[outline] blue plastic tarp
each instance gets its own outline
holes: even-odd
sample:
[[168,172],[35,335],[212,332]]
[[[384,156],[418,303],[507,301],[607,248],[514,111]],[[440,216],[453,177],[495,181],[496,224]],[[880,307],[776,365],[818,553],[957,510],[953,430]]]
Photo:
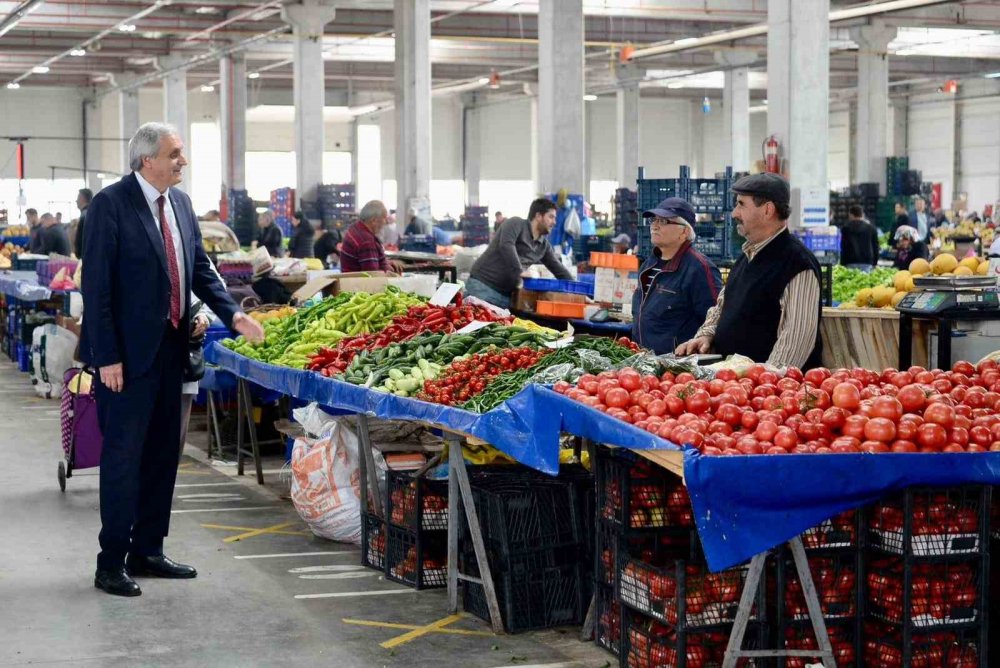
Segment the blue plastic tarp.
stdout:
[[40,301],[49,299],[52,293],[48,287],[40,285],[34,272],[23,271],[0,274],[0,293],[25,301]]
[[[688,448],[684,452],[685,483],[691,496],[697,527],[709,566],[716,571],[733,566],[788,540],[838,513],[873,502],[893,491],[915,485],[1000,484],[1000,453],[963,454],[809,455],[708,457]],[[208,350],[208,358],[235,374],[259,384],[321,405],[367,413],[380,418],[417,420],[480,438],[522,463],[552,475],[558,472],[559,433],[571,433],[601,443],[637,450],[679,450],[673,444],[541,386],[531,385],[493,410],[481,415],[463,410],[377,392],[308,372],[279,368],[250,360],[215,344]]]

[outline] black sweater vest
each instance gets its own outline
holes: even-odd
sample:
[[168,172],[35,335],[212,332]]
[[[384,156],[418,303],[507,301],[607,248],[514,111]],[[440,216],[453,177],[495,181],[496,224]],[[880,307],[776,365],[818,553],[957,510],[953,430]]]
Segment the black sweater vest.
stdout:
[[[807,269],[812,271],[822,286],[820,267],[814,255],[797,239],[786,230],[769,242],[750,263],[744,253],[732,268],[725,286],[722,310],[716,329],[713,344],[716,352],[723,355],[742,354],[761,364],[767,361],[777,340],[778,328],[782,313],[780,301],[785,289],[793,277]],[[817,325],[816,339],[812,350],[803,368],[808,369],[821,366],[822,350],[821,336]],[[821,318],[823,305],[820,299],[816,307]]]

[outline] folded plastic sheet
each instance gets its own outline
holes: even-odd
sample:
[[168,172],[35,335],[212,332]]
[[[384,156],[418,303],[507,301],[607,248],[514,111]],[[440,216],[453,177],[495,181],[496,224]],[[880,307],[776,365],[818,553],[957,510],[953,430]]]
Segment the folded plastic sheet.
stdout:
[[49,299],[53,292],[47,287],[39,284],[34,272],[23,271],[0,274],[0,293],[25,301],[40,301]]
[[[893,491],[915,485],[1000,484],[1000,453],[965,454],[809,455],[708,457],[688,448],[684,454],[685,478],[705,554],[712,571],[731,567],[784,542],[840,512],[871,503]],[[633,449],[679,449],[668,442],[539,385],[531,385],[490,412],[480,414],[373,391],[308,372],[280,368],[255,362],[214,344],[207,358],[238,375],[270,388],[326,406],[357,411],[388,419],[413,419],[481,438],[521,463],[554,475],[558,470],[559,434],[565,431],[597,442]]]

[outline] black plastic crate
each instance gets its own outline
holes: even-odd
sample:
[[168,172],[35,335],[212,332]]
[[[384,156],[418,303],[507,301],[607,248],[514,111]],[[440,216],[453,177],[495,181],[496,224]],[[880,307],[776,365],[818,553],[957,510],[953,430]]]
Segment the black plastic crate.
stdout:
[[408,234],[410,235],[402,235],[399,239],[399,246],[401,250],[407,251],[431,253],[436,253],[437,246],[433,235]]
[[[669,561],[659,566],[654,566],[637,557],[626,556],[619,552],[619,570],[617,584],[618,599],[626,606],[668,625],[682,629],[704,628],[732,623],[735,619],[747,574],[746,568],[739,567],[711,574],[705,566],[681,559]],[[758,620],[763,611],[763,587],[758,587],[757,599],[751,613],[751,620]]]
[[676,528],[689,529],[694,527],[694,517],[687,491],[679,477],[629,451],[598,449],[596,466],[597,480],[597,506],[600,517],[619,530]]
[[386,559],[386,549],[387,539],[385,522],[373,513],[362,512],[362,565],[385,573]]
[[977,556],[987,549],[990,503],[990,488],[981,484],[941,488],[914,487],[906,490],[870,507],[867,512],[867,545],[875,550],[895,555],[912,555],[918,558]]
[[[659,668],[716,667],[722,665],[729,640],[730,628],[695,631],[675,629],[642,615],[632,614],[623,609],[622,614],[623,627],[620,665],[629,668]],[[747,626],[742,649],[755,649],[763,647],[764,628],[758,624],[752,624]],[[736,664],[742,668],[758,665],[752,659],[742,658]]]
[[488,543],[493,543],[503,553],[510,555],[532,550],[582,544],[584,539],[582,525],[585,520],[580,517],[575,490],[571,483],[554,479],[533,478],[520,480],[505,475],[495,476],[474,476],[471,482],[472,493],[477,509],[483,538]]
[[[828,621],[840,620],[853,621],[860,617],[862,576],[858,551],[848,551],[840,554],[810,554],[807,559],[823,617]],[[783,550],[781,558],[777,560],[776,596],[779,624],[809,620],[809,614],[798,573],[788,550]]]
[[[849,623],[837,621],[826,623],[828,635],[834,654],[835,665],[839,668],[858,668],[862,665],[860,661],[860,635],[854,619]],[[788,624],[781,635],[782,649],[807,650],[818,650],[818,644],[810,622]],[[820,664],[821,660],[817,657],[781,657],[778,664],[778,668],[806,668],[807,665]]]
[[[511,565],[509,570],[492,573],[499,607],[506,631],[512,633],[568,625],[578,625],[582,623],[590,599],[585,589],[580,566],[576,564],[552,567],[539,567],[533,557],[526,556]],[[483,585],[471,582],[463,582],[463,609],[487,622],[490,618]],[[463,557],[463,573],[478,577],[479,572],[473,561]]]
[[861,520],[861,513],[856,510],[850,510],[839,514],[802,533],[801,537],[804,548],[808,551],[839,550],[858,547],[859,543]]
[[959,627],[979,627],[985,615],[986,595],[980,564],[972,561],[952,561],[941,563],[922,563],[910,565],[909,573],[902,559],[891,557],[872,561],[867,566],[865,580],[865,605],[867,618],[899,626],[908,626],[913,632],[944,630]]
[[594,639],[596,645],[609,651],[616,656],[620,655],[622,636],[622,620],[623,610],[621,604],[616,600],[613,588],[598,584],[595,590]]
[[864,626],[861,659],[863,666],[877,666],[936,667],[987,668],[989,664],[984,636],[975,631],[952,630],[934,633],[914,634],[907,643],[899,630],[891,625],[875,622],[866,622]]
[[681,179],[642,179],[637,182],[637,189],[636,208],[640,211],[654,208],[663,200],[670,197],[686,197],[685,180]]
[[447,534],[435,534],[424,532],[414,532],[390,526],[387,530],[386,553],[386,577],[390,580],[413,587],[418,590],[426,588],[443,587],[447,585]]
[[390,469],[387,473],[387,501],[386,516],[392,525],[414,531],[419,529],[426,531],[446,530],[448,526],[448,481],[430,480],[425,477],[415,478],[411,472],[403,471],[395,471]]

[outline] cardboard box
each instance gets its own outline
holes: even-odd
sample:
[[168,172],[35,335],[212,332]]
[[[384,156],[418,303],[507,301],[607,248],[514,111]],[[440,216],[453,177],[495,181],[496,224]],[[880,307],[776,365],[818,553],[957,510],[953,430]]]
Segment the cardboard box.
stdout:
[[638,272],[623,269],[597,268],[595,272],[595,293],[594,300],[603,303],[618,304],[631,303],[633,294],[638,286]]
[[585,295],[556,292],[526,290],[522,289],[517,291],[514,303],[514,310],[524,312],[535,312],[537,307],[537,301],[550,301],[576,303],[586,303],[587,299]]
[[305,283],[293,292],[293,298],[302,303],[318,293],[322,292],[324,296],[330,296],[345,292],[358,292],[375,293],[383,291],[388,284],[388,274],[384,272],[358,272],[354,273],[345,273],[319,277]]

